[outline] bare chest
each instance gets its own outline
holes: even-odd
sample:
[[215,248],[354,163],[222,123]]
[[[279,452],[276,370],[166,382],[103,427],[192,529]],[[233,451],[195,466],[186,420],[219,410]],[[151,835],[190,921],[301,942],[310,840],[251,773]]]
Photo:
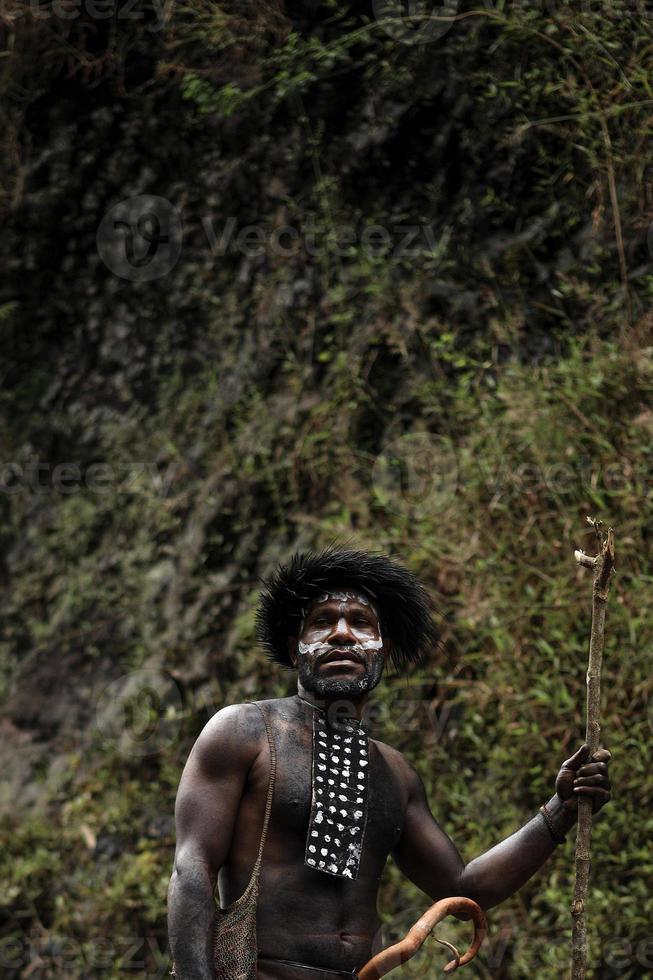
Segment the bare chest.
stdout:
[[[271,835],[282,835],[290,848],[303,854],[312,801],[312,766],[313,760],[312,733],[294,733],[284,731],[275,736],[278,757],[277,773],[270,828]],[[369,739],[369,774],[367,784],[367,815],[364,850],[368,861],[383,863],[401,835],[405,806],[405,796],[398,777],[374,741]]]

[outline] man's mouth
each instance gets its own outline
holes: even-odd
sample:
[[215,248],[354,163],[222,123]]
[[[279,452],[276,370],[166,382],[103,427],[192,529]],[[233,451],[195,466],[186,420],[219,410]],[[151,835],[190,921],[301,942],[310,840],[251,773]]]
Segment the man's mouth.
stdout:
[[335,650],[321,659],[318,666],[322,667],[324,665],[343,667],[350,668],[353,666],[364,666],[359,657],[346,650]]

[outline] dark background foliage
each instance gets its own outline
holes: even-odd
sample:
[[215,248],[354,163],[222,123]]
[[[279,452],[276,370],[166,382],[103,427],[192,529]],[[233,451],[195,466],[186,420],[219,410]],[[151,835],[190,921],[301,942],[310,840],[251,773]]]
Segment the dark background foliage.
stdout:
[[[442,641],[422,670],[388,678],[375,699],[374,733],[405,751],[424,777],[435,814],[468,860],[514,830],[549,796],[558,765],[581,741],[591,583],[573,563],[573,547],[593,548],[583,522],[589,512],[615,525],[619,560],[608,616],[603,711],[604,740],[614,754],[615,800],[596,823],[590,911],[593,977],[646,977],[653,964],[650,837],[651,629],[648,614],[653,364],[651,360],[651,15],[645,4],[461,3],[456,22],[389,20],[382,4],[44,3],[5,3],[2,12],[3,277],[0,324],[3,333],[0,678],[2,697],[2,972],[8,977],[163,976],[167,967],[165,896],[174,846],[173,799],[184,759],[204,722],[225,703],[292,692],[292,676],[272,668],[253,641],[258,580],[296,549],[343,541],[396,553],[421,576],[437,601]],[[566,971],[574,847],[568,843],[518,895],[490,913],[491,936],[469,976],[548,980]],[[117,205],[130,222],[152,209],[170,234],[159,276],[143,279],[125,259],[127,244],[101,224]],[[389,865],[380,900],[388,940],[415,919],[426,901]],[[430,950],[403,971],[423,977],[442,957]]]

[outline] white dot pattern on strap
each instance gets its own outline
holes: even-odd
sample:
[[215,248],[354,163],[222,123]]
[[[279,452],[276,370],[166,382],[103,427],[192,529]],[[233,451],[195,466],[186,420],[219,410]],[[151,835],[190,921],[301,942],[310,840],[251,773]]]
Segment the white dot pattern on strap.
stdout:
[[[313,720],[313,761],[312,802],[308,828],[305,864],[323,872],[344,878],[354,879],[358,877],[367,816],[369,744],[367,732],[360,730],[346,736],[329,727],[325,718],[315,713]],[[316,773],[327,769],[335,778],[324,779]],[[315,852],[326,860],[315,860],[312,856]]]

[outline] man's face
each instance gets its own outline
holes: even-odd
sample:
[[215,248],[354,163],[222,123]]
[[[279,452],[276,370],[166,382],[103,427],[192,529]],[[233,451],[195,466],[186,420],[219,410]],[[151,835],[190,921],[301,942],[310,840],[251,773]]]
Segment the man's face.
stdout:
[[347,591],[333,591],[314,600],[307,609],[297,641],[290,640],[290,652],[298,671],[298,678],[305,690],[313,692],[318,696],[343,696],[358,697],[372,690],[380,680],[389,646],[382,638],[378,615],[374,607],[364,595]]

